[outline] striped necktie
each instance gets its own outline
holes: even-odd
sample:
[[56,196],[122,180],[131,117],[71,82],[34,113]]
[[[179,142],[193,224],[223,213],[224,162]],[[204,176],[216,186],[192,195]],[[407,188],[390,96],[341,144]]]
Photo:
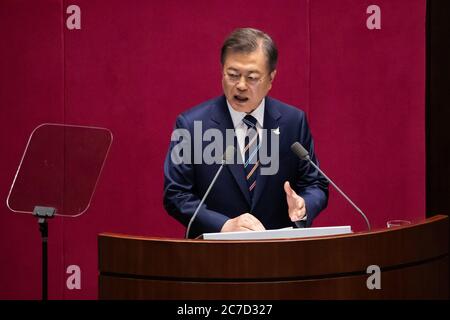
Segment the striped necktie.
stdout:
[[260,165],[258,154],[259,144],[259,138],[256,126],[257,121],[254,117],[250,115],[246,115],[243,119],[243,123],[247,125],[247,132],[245,137],[244,160],[244,167],[246,175],[246,178],[251,198],[253,197],[253,193],[255,189]]

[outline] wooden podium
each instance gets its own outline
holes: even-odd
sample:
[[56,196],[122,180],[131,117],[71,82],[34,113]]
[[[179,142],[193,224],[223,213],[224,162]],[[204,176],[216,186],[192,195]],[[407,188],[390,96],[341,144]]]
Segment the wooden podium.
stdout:
[[[323,299],[448,299],[448,216],[435,216],[422,222],[402,227],[336,236],[296,239],[244,241],[217,241],[152,238],[103,233],[98,236],[99,262],[99,299]],[[381,289],[368,289],[367,282],[372,273],[367,273],[367,268],[372,265],[380,266]]]

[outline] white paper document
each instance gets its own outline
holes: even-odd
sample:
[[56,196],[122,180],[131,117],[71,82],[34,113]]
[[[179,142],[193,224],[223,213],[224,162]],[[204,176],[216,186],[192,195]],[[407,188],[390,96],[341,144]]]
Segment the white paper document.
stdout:
[[321,236],[336,235],[352,233],[351,226],[334,226],[332,227],[301,228],[288,228],[271,230],[257,231],[241,231],[235,232],[213,233],[207,233],[203,234],[203,240],[252,240],[296,238],[311,237]]

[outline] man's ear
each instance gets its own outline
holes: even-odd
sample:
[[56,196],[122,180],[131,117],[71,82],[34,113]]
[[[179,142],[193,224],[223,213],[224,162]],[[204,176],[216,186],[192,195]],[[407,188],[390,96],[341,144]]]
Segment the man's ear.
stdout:
[[273,70],[270,74],[270,82],[274,82],[273,81],[277,72],[276,68],[275,70]]

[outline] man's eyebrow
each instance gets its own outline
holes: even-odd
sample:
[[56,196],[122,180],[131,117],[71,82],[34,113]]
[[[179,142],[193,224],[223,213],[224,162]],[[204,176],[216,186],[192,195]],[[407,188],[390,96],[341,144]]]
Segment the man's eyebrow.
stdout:
[[[249,70],[244,72],[248,73],[246,74],[255,73],[260,74],[262,73],[258,70]],[[229,67],[225,70],[230,71],[240,72],[242,71],[233,67]]]

